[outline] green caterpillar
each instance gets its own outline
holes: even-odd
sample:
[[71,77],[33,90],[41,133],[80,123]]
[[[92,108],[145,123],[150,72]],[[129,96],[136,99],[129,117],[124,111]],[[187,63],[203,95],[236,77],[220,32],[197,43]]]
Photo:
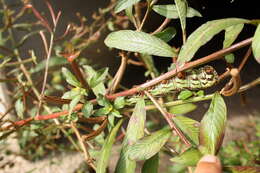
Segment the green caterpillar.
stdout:
[[[193,69],[185,72],[184,75],[178,75],[171,78],[166,81],[160,83],[151,88],[147,89],[147,91],[151,93],[154,96],[163,95],[169,93],[173,91],[181,91],[186,89],[189,90],[196,90],[205,89],[210,87],[217,83],[218,77],[218,75],[216,71],[212,66],[207,65],[198,69]],[[128,100],[130,104],[131,103],[136,102],[137,96],[134,96]]]

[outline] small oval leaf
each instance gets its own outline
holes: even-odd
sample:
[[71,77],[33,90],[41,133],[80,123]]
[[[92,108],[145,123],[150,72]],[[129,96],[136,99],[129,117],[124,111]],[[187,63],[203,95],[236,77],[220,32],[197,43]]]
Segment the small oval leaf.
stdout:
[[128,151],[129,157],[131,160],[146,160],[150,158],[157,153],[158,153],[163,146],[167,141],[171,135],[171,130],[168,128],[164,128],[154,133],[139,140],[134,144],[128,147]]
[[64,76],[67,82],[68,83],[72,85],[73,86],[77,87],[81,87],[81,84],[76,78],[67,68],[63,67],[62,68],[62,73]]
[[258,24],[257,28],[254,35],[252,43],[252,48],[254,56],[257,62],[260,63],[260,24]]
[[135,31],[129,30],[122,30],[114,32],[113,32],[109,34],[105,40],[105,44],[109,47],[115,48],[128,51],[141,53],[165,57],[172,57],[177,55],[175,50],[170,46],[162,40],[156,37],[146,33],[142,32]]
[[201,119],[199,138],[199,142],[202,147],[203,151],[201,151],[205,154],[211,154],[213,155],[217,153],[222,143],[222,142],[224,135],[226,122],[227,114],[227,109],[225,103],[223,99],[219,93],[215,93],[212,99],[210,106],[208,110],[205,114],[202,120]]
[[180,51],[177,63],[181,66],[186,62],[190,61],[193,57],[196,52],[201,46],[205,44],[210,40],[217,34],[224,29],[231,26],[239,24],[247,23],[250,21],[248,20],[237,18],[225,18],[227,19],[222,19],[210,21],[204,24],[194,31],[188,38],[186,42],[182,47]]

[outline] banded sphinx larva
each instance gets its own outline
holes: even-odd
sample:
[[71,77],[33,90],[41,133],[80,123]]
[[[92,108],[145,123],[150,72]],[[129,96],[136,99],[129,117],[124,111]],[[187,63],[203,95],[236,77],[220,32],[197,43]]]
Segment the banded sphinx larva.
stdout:
[[[181,91],[186,89],[189,90],[197,90],[204,89],[208,88],[212,86],[216,83],[218,79],[218,75],[216,71],[212,66],[207,65],[198,69],[193,69],[185,72],[185,75],[182,77],[178,76],[178,75],[173,77],[169,79],[165,82],[157,84],[152,88],[146,90],[154,96],[163,95],[169,93],[173,91]],[[137,102],[135,100],[137,99],[135,95],[134,97],[130,98],[129,99],[129,103]]]

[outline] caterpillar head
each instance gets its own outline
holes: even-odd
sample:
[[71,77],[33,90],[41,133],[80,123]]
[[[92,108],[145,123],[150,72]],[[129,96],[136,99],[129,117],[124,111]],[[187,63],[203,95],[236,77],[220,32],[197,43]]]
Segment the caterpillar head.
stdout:
[[201,85],[202,88],[207,88],[212,86],[217,83],[218,79],[218,75],[216,71],[212,66],[207,65],[205,66],[200,68],[199,71],[199,78]]

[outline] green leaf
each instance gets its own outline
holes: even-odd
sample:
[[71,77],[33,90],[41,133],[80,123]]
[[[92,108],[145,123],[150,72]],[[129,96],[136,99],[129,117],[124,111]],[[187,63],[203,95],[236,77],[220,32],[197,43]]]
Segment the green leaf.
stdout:
[[260,24],[258,24],[257,28],[254,35],[252,43],[252,48],[254,56],[257,62],[260,63]]
[[88,102],[84,103],[82,110],[84,117],[88,118],[89,117],[92,115],[93,108],[93,104],[91,102]]
[[144,162],[142,169],[142,173],[158,173],[159,161],[159,153],[156,154],[152,157]]
[[236,39],[242,30],[244,26],[244,24],[236,24],[238,25],[234,25],[226,28],[225,31],[225,38],[223,44],[223,48],[226,48],[230,46]]
[[134,111],[130,119],[127,127],[126,138],[128,144],[130,145],[136,142],[136,141],[144,136],[144,132],[146,117],[145,103],[143,98],[140,98],[137,103],[134,109]]
[[231,64],[234,63],[235,59],[235,55],[233,53],[229,53],[231,54],[225,55],[225,58],[226,62]]
[[181,100],[185,100],[191,97],[192,95],[193,97],[193,92],[189,90],[183,90],[185,91],[181,91],[178,96],[178,99]]
[[139,2],[141,0],[118,0],[118,1],[115,8],[115,13],[117,13],[135,4]]
[[15,103],[15,109],[17,114],[19,118],[23,119],[24,118],[24,114],[23,116],[25,109],[24,110],[24,105],[22,99],[23,98],[19,98]]
[[[226,48],[232,45],[232,44],[236,39],[242,30],[244,26],[244,24],[240,24],[236,25],[229,27],[225,29],[225,39],[223,43],[223,48]],[[234,61],[234,54],[229,54],[225,56],[226,61],[229,63],[233,63]]]
[[171,159],[169,159],[173,162],[187,166],[195,166],[202,156],[202,155],[198,149],[193,148],[189,148],[189,149],[182,153],[178,156],[174,157]]
[[170,113],[179,115],[181,114],[185,114],[190,112],[196,109],[198,107],[194,104],[190,103],[186,103],[184,104],[173,106],[170,107],[169,110]]
[[78,95],[80,95],[81,91],[82,92],[80,88],[75,88],[71,89],[71,90],[64,93],[62,97],[64,99],[72,99]]
[[194,145],[198,145],[199,143],[199,129],[200,123],[197,121],[187,117],[183,116],[177,116],[172,118],[174,122],[177,126],[184,134]]
[[182,31],[184,34],[186,27],[186,22],[187,8],[188,6],[186,0],[175,0],[177,10],[181,25]]
[[160,151],[160,150],[167,141],[171,135],[171,130],[168,128],[164,128],[160,130],[151,134],[151,135],[145,137],[140,140],[139,140],[134,144],[128,147],[129,158],[132,160],[146,160],[150,158]]
[[[172,4],[170,5],[155,5],[153,6],[153,10],[159,14],[167,18],[175,19],[179,18],[178,12],[176,7],[177,6]],[[198,17],[202,17],[202,15],[196,10],[190,7],[187,8],[187,12],[186,16],[187,18],[191,18],[196,16]]]
[[62,67],[62,73],[64,76],[67,82],[68,83],[76,87],[81,87],[81,84],[76,78],[69,70],[64,67]]
[[236,18],[225,18],[227,19],[222,19],[210,21],[204,24],[194,31],[188,38],[186,42],[182,47],[180,51],[177,63],[181,66],[186,62],[190,61],[193,57],[197,50],[203,45],[213,38],[213,36],[217,34],[224,29],[225,29],[234,25],[246,23],[250,22],[249,21],[244,19]]
[[78,95],[72,99],[69,105],[69,114],[70,116],[74,108],[79,102],[81,98],[81,95]]
[[129,159],[127,149],[128,151],[128,146],[135,143],[136,141],[144,136],[144,132],[146,116],[145,103],[143,98],[140,98],[137,102],[136,107],[135,105],[134,111],[129,121],[127,128],[126,135],[124,139],[122,150],[121,149],[120,157],[117,163],[116,170],[115,168],[115,173],[135,173],[136,163],[136,162]]
[[165,57],[172,57],[177,55],[175,50],[170,46],[162,40],[158,38],[155,36],[142,32],[135,31],[129,30],[121,30],[119,31],[113,32],[109,34],[105,40],[105,42],[106,46],[123,50],[134,52]]
[[125,9],[125,12],[129,19],[132,23],[135,23],[135,19],[133,13],[133,6],[132,5],[130,6],[129,7]]
[[152,76],[157,77],[155,76],[159,76],[159,73],[154,64],[153,57],[151,55],[145,54],[141,54],[141,58],[145,64],[147,68],[151,75]]
[[115,109],[120,109],[124,107],[125,105],[125,98],[123,97],[117,97],[114,102],[114,105]]
[[166,29],[162,31],[155,34],[153,35],[155,36],[166,42],[170,41],[176,34],[176,29],[173,27],[167,27]]
[[199,138],[199,142],[202,147],[203,151],[203,154],[210,154],[215,155],[218,151],[222,143],[223,138],[224,136],[227,112],[227,109],[225,103],[223,99],[219,93],[215,93],[215,94],[212,99],[210,106],[208,110],[201,121]]
[[99,158],[97,162],[97,167],[96,172],[99,173],[104,173],[106,172],[106,168],[108,165],[108,164],[110,157],[112,146],[114,144],[117,132],[121,125],[122,125],[123,119],[121,119],[111,131],[107,138],[106,138],[105,142],[102,147],[101,151],[99,155]]
[[106,91],[104,84],[106,78],[108,73],[108,68],[104,68],[97,71],[94,70],[91,66],[85,65],[83,67],[88,77],[87,76],[87,81],[89,85],[92,89],[95,95],[98,97],[100,94],[103,95],[107,92]]

